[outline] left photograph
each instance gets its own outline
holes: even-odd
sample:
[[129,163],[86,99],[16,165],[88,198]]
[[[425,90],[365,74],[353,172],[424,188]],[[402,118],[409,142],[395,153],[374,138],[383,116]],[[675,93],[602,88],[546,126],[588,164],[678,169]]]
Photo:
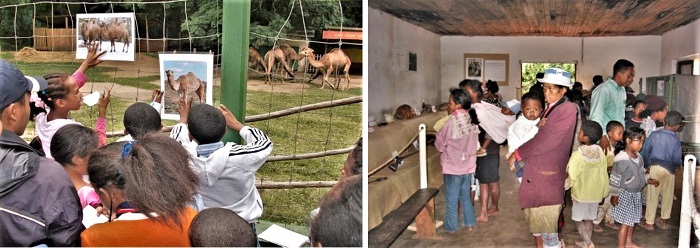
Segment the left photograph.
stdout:
[[94,2],[76,1],[45,2],[12,0],[0,2],[0,128],[0,232],[0,246],[148,246],[307,247],[311,246],[362,247],[367,241],[363,239],[363,150],[364,33],[362,1],[268,0],[210,0],[102,1]]

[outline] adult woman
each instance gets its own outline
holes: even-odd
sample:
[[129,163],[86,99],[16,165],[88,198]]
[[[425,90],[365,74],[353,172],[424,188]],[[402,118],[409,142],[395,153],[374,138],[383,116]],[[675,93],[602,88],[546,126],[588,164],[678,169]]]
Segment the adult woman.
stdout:
[[81,235],[82,246],[189,246],[188,228],[197,211],[187,206],[191,202],[198,189],[198,177],[189,167],[189,156],[186,150],[176,141],[166,136],[151,134],[132,142],[117,142],[103,147],[91,156],[88,165],[88,172],[92,185],[110,214],[110,223],[96,224],[84,231]]
[[539,132],[531,139],[518,148],[509,159],[511,166],[517,158],[518,161],[525,160],[526,164],[519,191],[519,205],[525,211],[524,215],[538,247],[557,247],[561,245],[557,233],[557,220],[564,201],[564,183],[566,175],[566,166],[571,152],[577,119],[577,106],[564,97],[568,87],[572,86],[569,73],[561,69],[550,68],[545,70],[545,77],[537,80],[543,83],[545,100],[548,105],[541,118]]
[[[514,115],[506,115],[501,112],[501,108],[490,104],[483,101],[483,93],[480,82],[476,80],[463,80],[459,85],[472,99],[472,108],[470,112],[473,124],[478,124],[481,130],[479,137],[482,146],[481,150],[485,150],[486,155],[481,156],[477,152],[477,168],[475,174],[480,183],[481,207],[477,221],[482,222],[489,222],[488,216],[492,216],[498,214],[499,210],[498,205],[500,192],[498,168],[500,159],[500,148],[499,143],[503,143],[507,139],[508,128],[515,120]],[[491,207],[488,203],[489,195],[491,198]]]

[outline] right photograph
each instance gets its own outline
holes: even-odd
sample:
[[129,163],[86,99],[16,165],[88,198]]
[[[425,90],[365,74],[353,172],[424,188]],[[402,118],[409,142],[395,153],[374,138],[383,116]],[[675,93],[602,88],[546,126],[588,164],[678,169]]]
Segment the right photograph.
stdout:
[[696,200],[700,187],[696,182],[696,159],[700,154],[700,105],[697,100],[700,90],[700,1],[563,1],[467,1],[447,0],[408,1],[368,0],[368,46],[367,121],[368,245],[372,247],[658,247],[698,246],[700,217]]

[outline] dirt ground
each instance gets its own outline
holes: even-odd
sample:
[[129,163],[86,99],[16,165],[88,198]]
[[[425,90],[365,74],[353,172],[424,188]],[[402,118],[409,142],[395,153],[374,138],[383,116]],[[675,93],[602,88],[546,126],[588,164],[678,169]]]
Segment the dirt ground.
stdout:
[[[321,79],[320,77],[316,79],[310,84],[306,83],[311,75],[307,74],[305,78],[301,73],[297,73],[297,78],[291,82],[286,78],[283,83],[280,77],[275,77],[272,84],[265,84],[264,74],[260,73],[259,71],[249,70],[248,90],[281,93],[299,93],[306,89],[313,87],[320,87]],[[112,76],[114,77],[129,77],[133,78],[138,77],[158,75],[160,66],[158,58],[153,57],[140,53],[136,53],[134,62],[126,61],[106,61],[98,66],[114,67],[119,69]],[[75,52],[55,52],[37,51],[31,48],[24,48],[15,53],[15,58],[20,61],[29,62],[79,62],[75,58]],[[115,96],[134,99],[138,92],[138,99],[145,99],[150,97],[150,92],[126,86],[115,85],[112,91]],[[350,75],[350,81],[349,88],[362,88],[362,75]],[[101,90],[106,86],[111,87],[112,83],[95,82],[95,90]],[[215,72],[214,85],[219,86],[221,82],[220,72]],[[160,85],[160,81],[152,81],[151,84]],[[343,82],[340,85],[344,90],[347,83]],[[334,78],[332,76],[329,79],[332,83]],[[87,93],[91,90],[82,89]],[[325,88],[329,88],[327,84]]]
[[[499,204],[500,212],[497,216],[491,217],[488,223],[478,223],[475,229],[470,232],[463,228],[452,234],[447,233],[442,226],[437,228],[438,240],[421,240],[411,238],[416,233],[412,231],[404,231],[398,239],[393,243],[392,247],[535,247],[533,237],[528,231],[523,215],[517,201],[519,184],[514,173],[510,171],[504,158],[505,148],[502,149],[499,171],[500,179],[500,197]],[[669,223],[671,228],[667,230],[661,230],[657,228],[653,231],[648,231],[638,226],[634,228],[634,241],[644,247],[678,247],[678,242],[680,215],[680,206],[682,187],[682,169],[676,169],[675,194],[677,198],[673,203],[672,214]],[[566,247],[577,247],[574,242],[582,240],[571,217],[571,204],[570,193],[567,191],[567,201],[564,213],[566,221],[560,237],[564,239]],[[601,233],[593,232],[592,240],[596,247],[617,247],[617,231],[606,226],[600,225],[605,230]],[[440,191],[435,199],[435,220],[444,221],[445,207],[444,189],[440,187]],[[479,204],[477,200],[474,212],[479,213]]]

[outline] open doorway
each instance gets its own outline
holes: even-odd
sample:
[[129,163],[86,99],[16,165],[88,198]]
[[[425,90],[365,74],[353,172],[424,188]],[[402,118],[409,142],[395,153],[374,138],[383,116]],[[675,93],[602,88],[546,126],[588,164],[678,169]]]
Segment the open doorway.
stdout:
[[553,63],[545,62],[547,63],[535,62],[529,63],[521,63],[521,73],[522,71],[521,80],[521,93],[517,96],[519,97],[528,92],[529,92],[530,87],[536,83],[536,74],[540,72],[544,72],[545,68],[560,68],[565,70],[571,73],[573,82],[575,81],[576,73],[576,63]]

